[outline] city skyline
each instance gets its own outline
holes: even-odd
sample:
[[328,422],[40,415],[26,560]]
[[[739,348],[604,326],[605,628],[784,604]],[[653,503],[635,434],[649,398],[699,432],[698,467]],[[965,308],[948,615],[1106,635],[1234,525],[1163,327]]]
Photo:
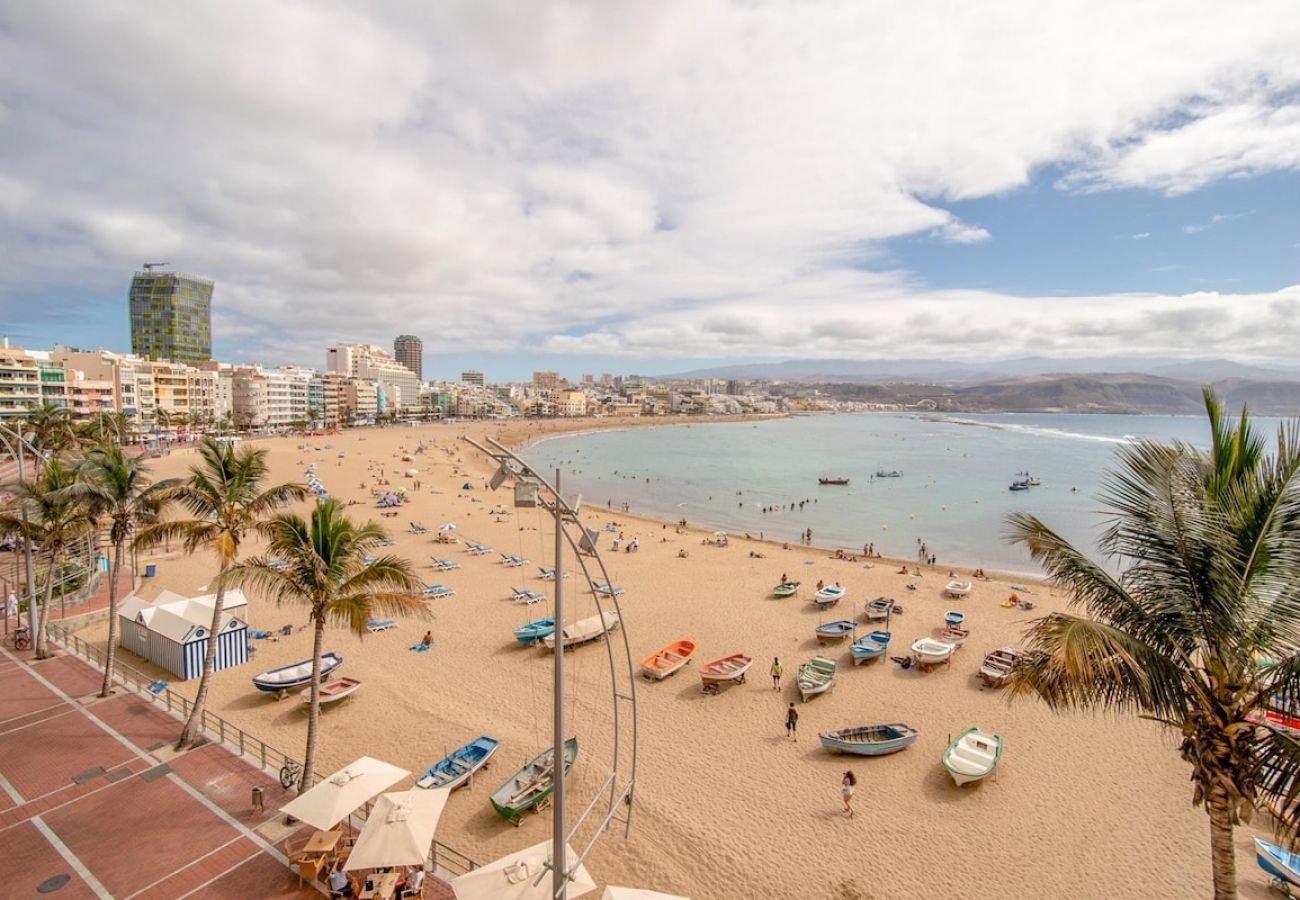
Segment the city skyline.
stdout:
[[[123,301],[140,260],[162,259],[215,280],[212,356],[234,362],[318,365],[314,348],[343,340],[390,345],[395,334],[421,334],[427,379],[475,368],[501,380],[524,380],[533,369],[670,373],[724,363],[795,358],[920,357],[986,360],[1019,356],[1212,355],[1254,362],[1289,359],[1300,334],[1300,233],[1297,229],[1300,13],[1292,4],[1263,2],[1242,10],[1209,3],[1002,8],[1016,28],[989,29],[990,9],[933,14],[825,3],[814,12],[727,4],[547,6],[525,12],[490,4],[418,14],[396,3],[355,11],[319,7],[167,8],[145,30],[131,27],[132,6],[109,2],[71,14],[59,2],[0,11],[0,124],[0,245],[10,263],[0,275],[0,316],[16,344],[130,346]],[[296,47],[290,68],[275,47]],[[205,33],[201,49],[182,38]]]

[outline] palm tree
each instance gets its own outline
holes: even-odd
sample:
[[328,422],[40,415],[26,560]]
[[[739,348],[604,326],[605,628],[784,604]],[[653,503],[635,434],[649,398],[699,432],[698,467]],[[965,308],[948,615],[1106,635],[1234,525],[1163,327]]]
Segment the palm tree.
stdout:
[[1300,697],[1300,582],[1300,421],[1279,429],[1275,454],[1266,457],[1264,439],[1251,429],[1245,408],[1236,426],[1225,419],[1218,399],[1207,389],[1204,395],[1213,439],[1208,452],[1180,444],[1135,443],[1119,451],[1119,467],[1108,474],[1102,499],[1114,516],[1098,544],[1105,557],[1126,567],[1118,576],[1074,547],[1033,516],[1021,513],[1008,518],[1012,541],[1024,544],[1056,583],[1072,591],[1071,612],[1053,613],[1035,621],[1027,631],[1026,660],[1011,680],[1015,693],[1035,695],[1057,710],[1097,708],[1137,715],[1160,723],[1181,735],[1180,756],[1192,767],[1193,804],[1205,806],[1209,818],[1215,898],[1236,897],[1233,828],[1250,819],[1256,804],[1272,800],[1284,811],[1286,830],[1300,824],[1294,801],[1300,793],[1300,742],[1263,718],[1275,697],[1288,704]]
[[28,411],[24,416],[30,442],[47,458],[72,447],[77,443],[70,413],[66,408],[47,404]]
[[[151,546],[173,537],[182,539],[187,554],[207,547],[217,555],[219,570],[210,636],[220,633],[226,582],[220,578],[236,563],[242,539],[249,530],[255,530],[273,510],[309,496],[303,485],[288,483],[265,489],[261,486],[267,475],[266,450],[246,447],[237,452],[230,446],[206,437],[199,446],[200,464],[190,467],[190,477],[169,491],[168,498],[182,505],[194,518],[163,522],[146,528],[137,536],[136,546]],[[201,723],[214,664],[217,641],[210,638],[207,646],[204,667],[194,705],[178,739],[178,749],[197,742],[201,736]]]
[[104,676],[100,697],[110,696],[114,666],[117,619],[117,586],[123,560],[123,549],[134,532],[157,523],[168,502],[169,493],[180,483],[176,478],[151,485],[140,458],[127,456],[119,446],[108,444],[90,450],[81,464],[78,481],[63,491],[66,497],[82,500],[91,516],[107,524],[114,553],[109,580],[108,637]]
[[6,489],[15,496],[0,513],[0,533],[21,535],[48,558],[43,599],[33,640],[37,658],[44,659],[49,655],[46,638],[46,629],[49,610],[57,584],[61,597],[64,589],[63,564],[66,551],[76,540],[94,533],[95,521],[79,498],[69,496],[66,490],[76,482],[77,467],[55,457],[46,461],[40,471],[30,480],[9,485]]
[[[388,536],[384,528],[372,522],[358,526],[351,521],[338,501],[331,500],[315,506],[308,522],[293,514],[277,514],[263,530],[269,537],[267,556],[252,558],[231,570],[230,579],[267,592],[277,603],[292,602],[308,604],[314,629],[312,675],[308,729],[300,791],[311,786],[317,745],[321,656],[326,623],[342,625],[361,637],[367,633],[367,622],[377,613],[430,615],[419,593],[420,583],[411,570],[409,562],[393,555],[380,556],[368,565],[363,561],[369,550]],[[285,563],[272,566],[272,558]]]

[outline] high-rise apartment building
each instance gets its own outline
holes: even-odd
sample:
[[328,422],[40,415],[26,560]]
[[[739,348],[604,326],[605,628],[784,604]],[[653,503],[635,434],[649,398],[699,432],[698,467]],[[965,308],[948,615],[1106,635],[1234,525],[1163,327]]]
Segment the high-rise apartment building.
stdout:
[[132,352],[147,359],[196,364],[211,358],[211,297],[215,284],[210,280],[179,273],[155,270],[152,264],[147,264],[144,270],[135,273],[132,279],[129,298]]
[[485,385],[484,375],[482,371],[469,370],[461,372],[461,380],[463,383],[476,385],[481,387]]
[[326,349],[326,365],[327,371],[379,383],[384,399],[383,413],[418,409],[420,381],[414,372],[391,357],[380,347],[373,345],[339,343]]
[[561,379],[559,373],[554,371],[533,371],[532,382],[534,387],[540,390],[549,390],[554,391],[559,389]]
[[412,335],[399,335],[394,342],[394,357],[397,362],[414,372],[418,380],[422,381],[423,343],[419,337]]

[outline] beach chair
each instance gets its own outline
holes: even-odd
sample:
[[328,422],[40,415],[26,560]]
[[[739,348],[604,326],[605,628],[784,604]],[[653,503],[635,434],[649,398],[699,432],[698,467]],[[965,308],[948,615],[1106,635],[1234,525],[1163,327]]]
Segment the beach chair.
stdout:
[[467,546],[468,552],[474,555],[485,555],[494,551],[490,548],[480,544],[469,543]]
[[538,602],[545,599],[544,595],[539,594],[530,590],[520,589],[512,587],[511,589],[515,602],[530,604]]
[[502,563],[508,567],[519,567],[527,564],[528,560],[522,558],[514,555],[505,554],[501,554],[502,559]]
[[397,621],[392,619],[377,620],[373,619],[369,619],[367,623],[367,628],[368,632],[373,633],[384,631],[397,627]]
[[151,695],[158,696],[167,688],[167,682],[160,680],[149,685],[146,689]]
[[[553,568],[543,567],[539,567],[540,577],[544,580],[555,580],[555,571]],[[569,572],[562,572],[560,577],[565,578],[569,577]]]
[[459,563],[449,560],[433,558],[433,568],[439,571],[451,571],[460,567]]
[[438,584],[431,584],[425,586],[422,593],[426,596],[436,598],[447,597],[454,594],[453,590],[444,585]]
[[593,586],[593,593],[611,597],[621,595],[625,591],[620,587],[612,587],[607,583],[595,583]]

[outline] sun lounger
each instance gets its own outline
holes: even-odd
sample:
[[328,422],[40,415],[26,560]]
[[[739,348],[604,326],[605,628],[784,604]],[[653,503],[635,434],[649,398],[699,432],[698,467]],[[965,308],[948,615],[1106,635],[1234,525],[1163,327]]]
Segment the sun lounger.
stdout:
[[492,549],[483,545],[470,542],[467,542],[466,548],[469,553],[476,555],[485,555],[493,552]]
[[367,623],[367,630],[372,633],[383,631],[397,627],[397,621],[390,619],[380,620],[370,619]]
[[624,589],[620,587],[615,587],[611,588],[609,584],[605,583],[594,583],[593,588],[595,593],[610,596],[617,596],[624,593]]
[[513,599],[517,602],[529,604],[539,602],[545,599],[544,595],[528,590],[523,590],[512,587]]
[[502,563],[509,567],[519,567],[528,563],[528,560],[514,555],[505,554],[501,554],[502,558]]
[[450,560],[433,558],[432,567],[439,571],[448,571],[460,568],[460,563]]
[[437,598],[452,596],[455,591],[441,584],[431,584],[425,586],[422,593],[426,596]]
[[[543,567],[539,567],[540,575],[543,580],[555,580],[555,572],[554,568]],[[569,572],[562,572],[561,577],[565,578],[569,577]]]

